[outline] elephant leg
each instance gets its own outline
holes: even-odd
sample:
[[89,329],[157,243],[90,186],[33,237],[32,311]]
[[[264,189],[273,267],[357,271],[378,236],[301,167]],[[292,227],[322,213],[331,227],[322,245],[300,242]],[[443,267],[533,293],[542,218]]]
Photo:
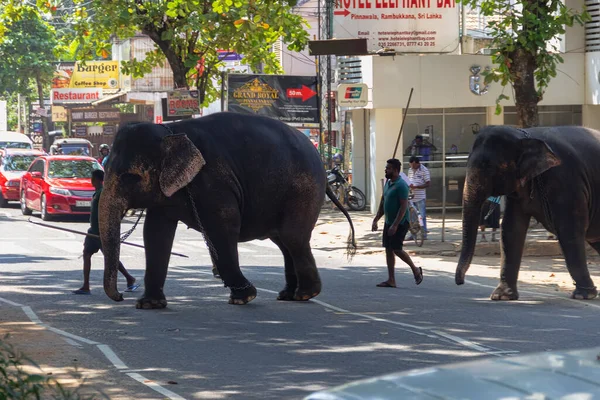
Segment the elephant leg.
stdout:
[[530,216],[525,213],[520,202],[514,199],[508,199],[504,217],[502,222],[501,243],[501,266],[500,283],[491,295],[491,300],[518,300],[519,296],[517,289],[517,283],[527,231],[529,226]]
[[[573,299],[586,300],[597,298],[598,292],[591,278],[587,265],[587,259],[586,255],[584,233],[580,232],[575,233],[571,232],[562,232],[558,229],[557,235],[566,263],[568,271],[575,282],[575,288],[570,297]],[[591,245],[598,251],[599,242]]]
[[[297,286],[294,295],[293,300],[301,301],[305,301],[318,295],[321,290],[321,281],[310,246],[310,234],[307,238],[300,235],[295,236],[290,235],[281,237],[282,242],[292,259],[297,281]],[[286,269],[286,278],[287,276],[287,267]]]
[[[257,291],[253,284],[247,280],[240,270],[238,252],[238,240],[241,226],[239,212],[235,212],[231,210],[221,209],[221,215],[219,211],[212,214],[220,217],[216,220],[212,220],[204,224],[208,238],[214,249],[210,251],[213,264],[225,285],[230,288],[230,295],[229,304],[243,305],[253,300],[257,295]],[[226,214],[227,218],[223,218]]]
[[282,253],[284,257],[285,272],[285,276],[286,284],[283,290],[280,291],[278,295],[277,300],[281,300],[286,301],[294,300],[295,292],[298,286],[298,281],[294,264],[291,254],[284,245],[279,238],[271,238],[272,241],[278,246]]
[[158,309],[167,307],[167,301],[163,291],[168,269],[168,265],[177,226],[177,220],[167,218],[160,209],[149,209],[146,216],[143,233],[144,239],[146,263],[146,271],[144,280],[145,288],[144,294],[137,301],[136,308],[141,309]]

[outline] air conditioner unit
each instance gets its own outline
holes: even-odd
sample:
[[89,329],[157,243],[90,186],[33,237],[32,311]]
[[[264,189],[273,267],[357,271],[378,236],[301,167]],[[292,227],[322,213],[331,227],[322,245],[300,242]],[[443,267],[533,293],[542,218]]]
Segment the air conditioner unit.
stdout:
[[478,50],[476,54],[486,55],[490,55],[493,54],[493,49],[487,48],[483,48],[479,50]]

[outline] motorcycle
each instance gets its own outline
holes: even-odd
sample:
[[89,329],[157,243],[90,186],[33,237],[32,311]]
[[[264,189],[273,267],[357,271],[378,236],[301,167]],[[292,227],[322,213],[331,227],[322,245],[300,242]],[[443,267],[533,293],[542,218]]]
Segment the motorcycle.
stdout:
[[366,207],[366,195],[359,189],[350,185],[346,177],[346,175],[341,169],[339,165],[335,165],[333,169],[327,171],[327,177],[329,186],[338,199],[343,204],[347,204],[350,209],[354,211],[363,211]]

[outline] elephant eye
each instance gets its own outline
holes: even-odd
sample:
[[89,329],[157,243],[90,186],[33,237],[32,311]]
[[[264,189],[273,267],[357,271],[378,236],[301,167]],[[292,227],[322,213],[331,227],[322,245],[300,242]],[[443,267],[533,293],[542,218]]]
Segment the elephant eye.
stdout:
[[138,183],[143,179],[140,175],[129,173],[125,173],[120,176],[120,180],[121,184],[126,185],[134,185]]

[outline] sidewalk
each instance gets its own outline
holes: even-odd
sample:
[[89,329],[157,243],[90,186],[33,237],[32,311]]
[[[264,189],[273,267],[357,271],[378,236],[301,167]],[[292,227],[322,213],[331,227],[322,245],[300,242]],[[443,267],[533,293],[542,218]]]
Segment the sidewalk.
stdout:
[[[416,246],[414,241],[405,241],[405,250],[412,255],[435,255],[451,257],[459,255],[461,246],[462,234],[462,214],[457,212],[447,213],[445,223],[445,238],[442,242],[442,214],[437,212],[427,215],[428,238],[421,247]],[[346,239],[350,229],[349,225],[344,215],[338,210],[333,210],[327,204],[322,210],[312,237],[312,244],[314,248],[325,250],[343,250],[346,246]],[[366,211],[361,212],[349,211],[356,230],[356,239],[358,246],[357,254],[365,254],[384,253],[381,244],[381,236],[384,222],[380,219],[378,231],[372,233],[371,228],[374,215]],[[563,256],[557,240],[547,240],[548,232],[540,225],[532,225],[528,233],[523,257]],[[500,255],[500,247],[499,242],[479,242],[479,234],[475,252],[475,256],[491,256]],[[595,256],[599,254],[588,245],[586,245],[588,256]],[[491,230],[486,229],[486,238],[491,241]],[[499,241],[499,229],[497,235]]]

